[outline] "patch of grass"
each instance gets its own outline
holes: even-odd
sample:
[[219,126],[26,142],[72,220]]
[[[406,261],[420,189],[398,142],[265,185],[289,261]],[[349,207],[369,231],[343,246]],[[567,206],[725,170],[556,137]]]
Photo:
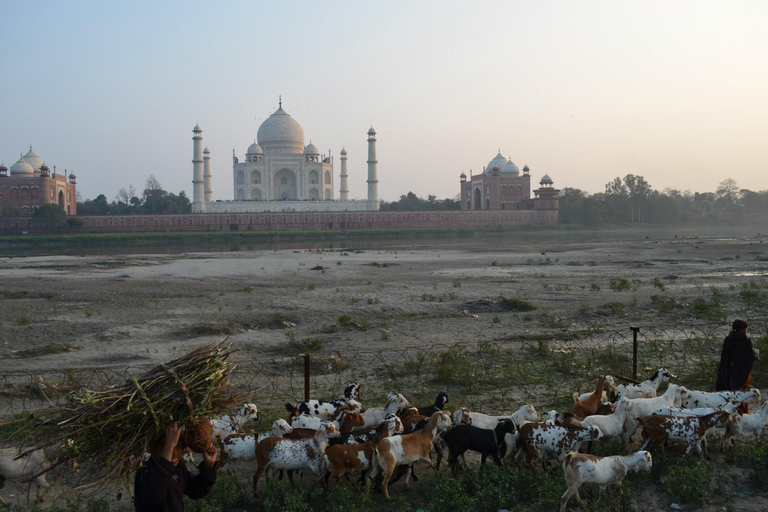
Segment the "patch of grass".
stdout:
[[25,326],[29,324],[30,322],[27,316],[25,315],[20,315],[16,320],[16,324],[19,326]]
[[738,293],[740,298],[748,307],[755,307],[765,305],[768,301],[768,293],[752,289],[745,289]]
[[726,319],[726,314],[717,300],[713,300],[709,301],[704,298],[700,297],[693,300],[690,309],[693,316],[697,318],[724,322]]
[[669,466],[666,476],[665,492],[676,502],[687,503],[700,504],[709,498],[711,489],[707,467],[706,463],[699,462],[693,463],[689,460],[681,465]]
[[244,510],[250,507],[251,499],[251,485],[239,481],[235,478],[227,475],[219,475],[210,493],[205,498],[198,500],[194,500],[184,497],[184,510],[190,512],[215,512],[229,510]]
[[619,279],[611,279],[609,285],[610,289],[617,292],[631,290],[632,286],[629,280],[623,278]]
[[279,481],[273,481],[269,482],[262,482],[259,487],[262,498],[261,506],[264,512],[304,512],[312,510],[312,501],[314,486],[314,482],[300,480],[294,485],[290,485],[287,480]]
[[521,312],[525,312],[532,311],[538,309],[537,305],[530,301],[525,297],[520,297],[506,298],[502,297],[500,301],[503,308],[507,311]]
[[86,309],[84,312],[85,316],[88,318],[92,317],[93,315],[93,311],[89,309]]
[[591,283],[590,288],[591,291],[600,291],[601,289],[600,285],[597,283]]
[[321,329],[322,332],[330,334],[331,333],[337,333],[339,329],[338,330],[338,325],[334,324],[324,324]]
[[253,287],[249,286],[236,290],[239,292],[252,293],[253,291]]
[[353,322],[353,320],[354,320],[352,316],[348,314],[343,314],[338,317],[337,321],[340,326],[345,326]]
[[666,287],[662,281],[658,277],[654,277],[652,281],[653,286],[658,287],[661,291],[665,291]]
[[295,339],[295,336],[289,338],[289,347],[297,353],[313,353],[322,350],[325,346],[325,341],[319,338],[306,338],[300,341]]
[[493,323],[500,323],[500,317],[497,315],[496,314],[493,318]]

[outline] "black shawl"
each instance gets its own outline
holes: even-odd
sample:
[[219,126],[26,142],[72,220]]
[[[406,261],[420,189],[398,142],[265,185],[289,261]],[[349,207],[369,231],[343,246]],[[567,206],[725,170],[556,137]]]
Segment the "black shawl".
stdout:
[[743,387],[751,371],[755,358],[750,339],[744,333],[737,331],[732,331],[724,340],[717,374],[716,391],[734,390],[738,390]]

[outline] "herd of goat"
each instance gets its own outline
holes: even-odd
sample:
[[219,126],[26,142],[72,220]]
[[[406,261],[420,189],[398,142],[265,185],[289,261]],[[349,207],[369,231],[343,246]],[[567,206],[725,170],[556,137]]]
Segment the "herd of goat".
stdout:
[[[413,464],[421,460],[434,464],[437,471],[447,450],[449,466],[456,467],[466,451],[478,452],[483,466],[489,456],[498,466],[508,459],[522,459],[535,470],[539,461],[545,469],[553,461],[563,465],[567,489],[561,498],[560,510],[565,512],[567,501],[573,496],[581,503],[578,488],[585,483],[598,484],[601,496],[608,484],[620,484],[629,471],[651,470],[653,456],[645,449],[651,444],[664,446],[668,440],[686,444],[683,459],[695,449],[700,456],[708,458],[706,436],[718,428],[722,433],[721,448],[731,448],[739,435],[752,434],[757,444],[768,413],[768,402],[750,415],[742,412],[743,404],[760,404],[760,390],[708,392],[692,390],[669,382],[673,376],[663,367],[641,384],[616,385],[612,376],[599,377],[594,392],[581,395],[574,393],[574,404],[568,413],[547,412],[543,422],[532,405],[526,403],[510,415],[493,416],[458,407],[452,413],[447,410],[448,394],[438,393],[434,405],[414,408],[402,394],[392,392],[383,407],[362,407],[359,383],[350,383],[341,397],[331,401],[309,400],[296,405],[286,404],[290,418],[275,421],[269,431],[259,434],[242,433],[243,424],[258,419],[258,407],[247,403],[236,412],[213,420],[214,440],[221,446],[219,466],[234,474],[234,461],[255,461],[257,468],[253,476],[253,494],[258,497],[258,483],[263,473],[270,477],[285,471],[292,482],[293,472],[312,471],[316,481],[327,491],[330,476],[339,484],[353,472],[361,472],[366,487],[378,481],[385,496],[389,500],[389,485],[404,475],[406,489],[413,475]],[[34,452],[24,459],[15,459],[18,449],[5,448],[0,455],[0,488],[5,479],[21,479],[36,474],[47,463],[45,454]],[[629,453],[633,436],[640,426],[643,442],[639,451],[630,454],[601,457],[589,454],[592,442],[611,439],[622,442]],[[38,482],[38,493],[48,485],[43,476]],[[664,393],[658,391],[667,383]]]

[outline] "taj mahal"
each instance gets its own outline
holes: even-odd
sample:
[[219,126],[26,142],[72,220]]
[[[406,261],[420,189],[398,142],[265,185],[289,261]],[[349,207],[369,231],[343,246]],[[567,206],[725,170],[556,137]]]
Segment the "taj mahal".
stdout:
[[347,152],[343,147],[340,153],[341,164],[339,198],[334,197],[334,177],[333,158],[330,154],[322,156],[317,147],[311,143],[305,146],[305,135],[301,125],[284,110],[281,98],[278,110],[265,120],[258,129],[256,140],[246,149],[244,161],[240,160],[233,149],[233,165],[234,201],[212,201],[210,153],[207,147],[203,149],[202,129],[197,124],[193,130],[193,190],[192,213],[302,212],[341,211],[379,211],[376,147],[376,133],[372,126],[368,131],[368,200],[349,200],[348,195]]

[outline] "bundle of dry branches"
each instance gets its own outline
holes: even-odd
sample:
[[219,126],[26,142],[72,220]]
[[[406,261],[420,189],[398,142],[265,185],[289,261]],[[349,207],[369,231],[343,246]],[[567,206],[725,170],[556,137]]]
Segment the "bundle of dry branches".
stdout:
[[120,385],[99,391],[84,389],[68,394],[63,402],[38,412],[31,417],[19,422],[19,428],[10,440],[33,448],[26,451],[60,445],[55,462],[46,471],[62,464],[75,465],[81,469],[80,488],[98,486],[111,480],[128,478],[142,461],[144,453],[164,431],[169,422],[176,421],[182,426],[194,425],[199,417],[216,416],[233,408],[241,400],[232,391],[227,377],[235,368],[232,350],[222,342],[201,347],[178,359],[158,366],[140,376],[127,379]]

